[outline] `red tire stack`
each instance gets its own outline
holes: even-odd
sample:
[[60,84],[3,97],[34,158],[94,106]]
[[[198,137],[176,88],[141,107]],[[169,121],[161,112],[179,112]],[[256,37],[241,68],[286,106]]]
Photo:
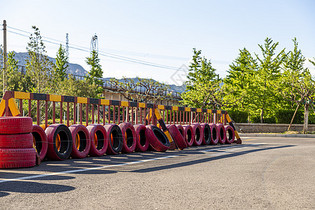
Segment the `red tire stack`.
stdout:
[[13,168],[28,167],[32,167],[36,165],[36,151],[33,147],[33,136],[31,132],[33,131],[32,119],[28,117],[0,117],[0,168]]

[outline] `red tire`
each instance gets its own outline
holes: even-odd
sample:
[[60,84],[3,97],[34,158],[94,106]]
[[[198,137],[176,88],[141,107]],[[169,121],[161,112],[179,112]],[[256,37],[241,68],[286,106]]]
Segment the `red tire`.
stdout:
[[52,160],[63,160],[67,159],[71,155],[72,149],[72,138],[71,133],[68,127],[62,124],[53,124],[46,128],[45,132],[47,136],[48,142],[48,146],[47,157]]
[[147,125],[146,128],[145,134],[150,143],[150,145],[153,149],[153,150],[161,152],[168,150],[170,147],[170,143],[166,135],[165,135],[163,131],[161,131],[158,127],[151,125]]
[[185,125],[183,126],[184,130],[184,138],[186,142],[188,147],[191,147],[193,145],[194,141],[194,132],[191,126],[189,125]]
[[187,147],[187,143],[186,143],[184,138],[180,132],[175,125],[170,125],[167,127],[170,133],[170,134],[175,142],[178,148],[182,150],[183,149]]
[[229,144],[233,143],[235,139],[235,131],[232,126],[228,125],[226,127],[225,125],[226,137],[226,143]]
[[201,124],[202,136],[202,144],[207,145],[209,145],[211,142],[211,131],[210,126],[206,123],[201,123],[200,126]]
[[72,148],[71,157],[76,158],[84,158],[89,154],[91,145],[90,137],[88,129],[84,126],[79,124],[75,124],[70,126],[69,129],[71,133],[73,142],[72,144]]
[[28,167],[32,167],[36,165],[36,152],[34,148],[25,148],[23,149],[0,149],[0,168],[15,168]]
[[42,162],[46,156],[48,149],[48,140],[45,132],[41,127],[37,125],[33,125],[33,129],[32,132],[34,144],[36,148],[36,150]]
[[211,123],[209,124],[211,131],[211,143],[212,145],[216,145],[219,141],[219,139],[218,130],[216,124]]
[[175,126],[177,127],[177,128],[183,137],[184,137],[184,129],[182,125],[179,124]]
[[28,117],[0,117],[0,134],[16,134],[31,133],[33,128],[33,125],[32,118]]
[[141,124],[136,124],[138,125],[134,125],[134,126],[136,133],[136,151],[143,152],[147,151],[149,146],[149,142],[147,138],[146,137],[145,132],[146,128],[145,126]]
[[86,127],[89,133],[90,147],[89,154],[92,156],[103,156],[106,152],[108,148],[108,141],[107,133],[105,129],[102,125],[98,124],[93,124]]
[[121,129],[115,124],[110,124],[104,126],[106,130],[107,134],[108,143],[107,154],[111,154],[115,155],[120,153],[122,151],[123,145],[123,141]]
[[202,135],[203,135],[202,132],[200,124],[192,124],[192,128],[194,133],[194,145],[199,146],[201,145],[203,140]]
[[32,134],[28,133],[29,134],[8,134],[0,135],[0,148],[33,148],[33,138]]
[[219,143],[221,144],[225,144],[226,140],[226,132],[223,124],[216,124],[219,138]]
[[136,133],[134,128],[132,124],[127,122],[125,122],[120,124],[119,125],[120,129],[121,129],[123,141],[123,145],[122,152],[127,153],[131,153],[135,151],[136,145]]

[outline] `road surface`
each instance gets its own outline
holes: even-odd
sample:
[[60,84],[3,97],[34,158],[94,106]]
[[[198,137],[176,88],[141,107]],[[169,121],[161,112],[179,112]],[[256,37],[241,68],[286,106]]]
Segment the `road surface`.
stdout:
[[244,139],[243,144],[192,147],[181,151],[135,153],[126,155],[106,156],[79,160],[53,161],[46,161],[37,167],[20,169],[0,170],[0,209],[315,209],[315,139],[309,138],[248,137]]

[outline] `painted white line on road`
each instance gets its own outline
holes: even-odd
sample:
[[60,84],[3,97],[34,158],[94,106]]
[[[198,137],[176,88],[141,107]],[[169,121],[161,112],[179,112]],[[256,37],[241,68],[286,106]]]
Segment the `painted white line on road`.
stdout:
[[[142,160],[131,162],[123,163],[119,164],[102,166],[89,168],[86,168],[71,170],[60,172],[51,173],[34,175],[30,176],[21,177],[12,179],[4,179],[0,180],[0,183],[11,182],[15,181],[28,180],[40,178],[50,176],[54,176],[68,174],[82,172],[87,171],[104,169],[109,168],[124,166],[131,165],[158,160],[167,159],[172,158],[179,157],[179,155],[171,155],[167,156],[150,159]],[[222,149],[223,148],[213,149],[203,150],[199,152],[217,152],[210,155],[213,156],[218,156],[243,148],[240,144],[236,146],[232,146],[226,147],[228,149],[218,152],[218,149]]]
[[75,173],[93,170],[98,170],[108,168],[123,166],[130,165],[147,162],[164,159],[174,158],[175,157],[180,157],[177,155],[171,155],[169,156],[161,157],[157,158],[142,160],[131,162],[123,163],[121,164],[109,165],[97,167],[87,168],[78,169],[52,173],[35,175],[22,177],[17,178],[13,179],[8,179],[0,180],[0,183],[16,181],[33,179],[45,177],[49,176],[53,176],[66,174]]

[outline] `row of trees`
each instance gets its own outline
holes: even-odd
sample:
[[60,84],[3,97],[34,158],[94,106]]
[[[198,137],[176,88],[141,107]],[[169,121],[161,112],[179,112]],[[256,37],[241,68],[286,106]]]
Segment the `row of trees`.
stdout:
[[[260,54],[249,52],[246,48],[239,50],[239,54],[229,67],[226,78],[220,78],[210,61],[206,58],[201,56],[201,51],[194,49],[194,53],[192,61],[189,67],[188,80],[186,83],[187,89],[182,95],[183,100],[182,103],[193,107],[205,108],[224,109],[229,110],[233,113],[247,113],[248,121],[256,121],[259,115],[259,121],[262,123],[275,118],[279,112],[286,113],[293,113],[291,123],[298,110],[304,109],[304,129],[307,130],[307,127],[310,108],[313,108],[315,92],[315,81],[311,74],[309,69],[305,67],[305,63],[306,59],[299,48],[296,38],[293,39],[293,51],[287,51],[284,49],[278,49],[279,42],[275,42],[270,38],[266,38],[264,44],[259,44]],[[315,66],[315,60],[308,60]]]
[[[27,45],[28,57],[26,60],[26,72],[21,72],[18,66],[18,62],[15,58],[15,54],[13,51],[8,53],[7,58],[7,67],[4,78],[1,82],[1,86],[4,86],[3,90],[8,90],[30,92],[53,94],[72,95],[86,97],[95,97],[93,98],[101,97],[102,91],[101,87],[103,82],[102,80],[103,72],[100,64],[100,60],[96,51],[92,51],[89,57],[86,58],[86,62],[91,68],[84,80],[77,80],[74,76],[67,74],[68,64],[68,58],[64,48],[61,44],[56,54],[56,62],[54,63],[48,58],[46,48],[43,42],[42,37],[38,28],[34,26],[32,27],[34,31],[30,36]],[[1,90],[1,95],[3,95],[3,91]]]
[[[56,62],[54,63],[48,58],[46,48],[43,42],[42,37],[38,28],[33,26],[34,33],[30,35],[28,45],[27,43],[28,58],[26,61],[26,72],[21,72],[18,66],[18,62],[15,58],[15,54],[13,51],[8,53],[7,58],[7,69],[5,73],[5,77],[0,84],[3,89],[1,87],[0,95],[4,94],[2,90],[7,90],[53,94],[98,98],[102,97],[103,91],[103,72],[97,51],[92,51],[89,57],[86,58],[86,62],[90,67],[88,73],[83,80],[76,79],[73,75],[68,74],[67,70],[69,66],[68,58],[65,50],[61,44],[56,54]],[[108,82],[112,86],[128,100],[144,102],[157,102],[166,98],[169,98],[169,94],[164,94],[169,91],[169,86],[163,83],[158,82],[152,79],[146,79],[138,78],[134,79],[124,78],[120,80],[113,78]],[[137,94],[137,88],[144,90],[141,94]]]
[[[313,107],[315,92],[315,82],[309,70],[304,65],[306,60],[298,46],[297,40],[293,39],[293,50],[278,49],[279,42],[275,42],[270,38],[266,38],[264,43],[259,46],[260,50],[259,54],[249,52],[246,48],[239,50],[239,54],[229,67],[228,73],[225,78],[220,78],[210,60],[201,56],[201,50],[193,49],[193,57],[189,67],[188,80],[186,84],[186,90],[182,95],[182,104],[192,107],[218,109],[224,109],[236,114],[235,118],[239,115],[245,116],[247,121],[258,122],[273,122],[279,114],[292,116],[291,124],[294,116],[304,112],[304,121],[306,131],[310,111]],[[103,72],[97,52],[92,51],[86,61],[90,69],[84,80],[77,80],[74,76],[67,74],[68,64],[68,59],[64,48],[60,45],[56,57],[56,62],[52,63],[48,58],[46,50],[39,29],[33,25],[34,32],[30,37],[27,47],[29,57],[26,61],[26,72],[21,72],[18,67],[18,62],[14,57],[14,51],[7,54],[7,68],[4,79],[0,85],[5,86],[5,90],[56,94],[100,98],[103,92]],[[125,78],[121,81],[113,79],[109,82],[127,99],[133,101],[153,102],[158,103],[168,97],[168,86],[150,79],[129,79]],[[137,87],[145,88],[144,94],[137,94]],[[315,67],[315,60],[310,61]]]

